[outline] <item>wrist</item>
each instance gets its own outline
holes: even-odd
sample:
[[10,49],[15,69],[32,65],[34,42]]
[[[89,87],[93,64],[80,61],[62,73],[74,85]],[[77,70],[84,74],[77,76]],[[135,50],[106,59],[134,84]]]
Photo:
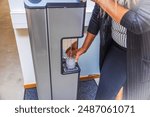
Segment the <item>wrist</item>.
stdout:
[[81,47],[82,52],[85,53],[87,50],[85,47]]

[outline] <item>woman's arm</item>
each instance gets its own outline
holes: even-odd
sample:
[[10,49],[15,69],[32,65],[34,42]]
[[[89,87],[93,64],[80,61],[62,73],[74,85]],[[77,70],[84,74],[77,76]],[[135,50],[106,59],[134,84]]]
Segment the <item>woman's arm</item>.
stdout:
[[113,20],[114,20],[119,23],[120,23],[122,18],[125,14],[125,13],[129,12],[127,11],[129,10],[120,5],[114,2],[116,1],[113,0],[91,0],[97,3],[106,13],[107,11],[107,14],[111,16]]
[[76,59],[76,63],[77,62],[80,56],[86,52],[95,38],[95,35],[91,33],[87,32],[87,34],[84,42],[81,48],[77,51],[75,61]]
[[122,18],[125,14],[127,11],[128,13],[128,9],[127,9],[120,5],[115,2],[115,0],[91,0],[97,3],[106,13],[112,17],[112,19],[119,23],[120,23],[120,22]]
[[123,17],[120,23],[122,25],[132,32],[138,34],[140,34],[150,31],[150,0],[140,0],[138,4],[132,9],[127,12]]
[[103,8],[103,10],[107,12],[112,18],[114,20],[122,25],[128,29],[126,30],[128,30],[134,33],[139,34],[149,31],[150,31],[150,0],[139,0],[139,1],[135,7],[129,10],[120,5],[116,4],[118,5],[115,4],[114,0],[91,0],[93,1],[100,5],[101,8]]
[[100,27],[100,7],[96,4],[95,4],[91,18],[89,24],[87,31],[87,34],[84,42],[82,46],[82,47],[84,51],[85,52],[86,52],[88,48],[89,48],[95,37],[99,31]]
[[76,56],[76,62],[77,62],[80,56],[86,52],[95,38],[95,37],[99,31],[100,27],[100,15],[99,17],[100,13],[100,10],[99,5],[95,4],[91,18],[89,24],[87,31],[87,34],[84,42],[81,48],[77,51]]
[[100,25],[99,27],[100,21],[100,8],[98,4],[95,4],[92,14],[89,24],[87,31],[92,34],[97,35],[98,31],[99,33]]

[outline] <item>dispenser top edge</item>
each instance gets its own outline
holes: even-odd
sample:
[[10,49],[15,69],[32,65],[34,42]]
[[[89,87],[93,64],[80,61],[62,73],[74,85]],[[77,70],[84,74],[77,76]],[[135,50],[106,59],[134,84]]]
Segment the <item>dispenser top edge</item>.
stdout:
[[81,7],[86,7],[86,0],[38,0],[38,2],[35,0],[24,0],[24,2],[25,8],[30,9],[38,9],[43,8],[41,9],[48,8],[74,8],[78,7],[76,8]]

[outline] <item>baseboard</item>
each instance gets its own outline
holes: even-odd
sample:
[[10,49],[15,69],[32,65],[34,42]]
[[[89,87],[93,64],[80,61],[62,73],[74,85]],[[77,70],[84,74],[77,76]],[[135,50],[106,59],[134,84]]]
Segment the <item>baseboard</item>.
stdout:
[[29,84],[24,84],[24,87],[25,89],[36,88],[36,83],[33,83]]
[[100,78],[100,74],[91,74],[93,75],[83,76],[80,77],[80,81],[90,80]]
[[[80,77],[80,81],[84,81],[89,80],[100,78],[100,75],[98,74],[92,74],[94,75],[82,76]],[[25,84],[24,87],[25,89],[36,88],[36,83],[33,83],[29,84]]]

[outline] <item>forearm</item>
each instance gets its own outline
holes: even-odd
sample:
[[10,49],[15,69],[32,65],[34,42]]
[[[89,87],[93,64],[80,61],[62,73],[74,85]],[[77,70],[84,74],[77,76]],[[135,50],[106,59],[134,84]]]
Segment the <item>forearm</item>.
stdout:
[[82,49],[86,52],[90,46],[94,39],[96,35],[91,34],[93,33],[87,32],[87,35],[84,42],[82,46]]
[[127,11],[128,13],[128,9],[127,9],[120,5],[114,2],[117,0],[104,0],[106,1],[102,0],[92,0],[95,2],[98,4],[99,4],[100,7],[108,14],[112,17],[112,19],[119,23],[120,23],[120,22],[122,18],[125,14]]

